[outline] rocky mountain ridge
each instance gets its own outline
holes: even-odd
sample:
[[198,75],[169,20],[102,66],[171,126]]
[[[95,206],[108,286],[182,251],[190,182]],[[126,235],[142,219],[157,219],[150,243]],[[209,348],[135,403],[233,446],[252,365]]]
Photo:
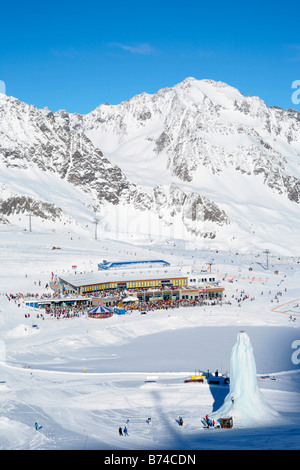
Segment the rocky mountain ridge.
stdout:
[[[158,224],[168,228],[181,226],[180,232],[182,237],[217,239],[235,230],[239,223],[233,208],[243,192],[234,192],[234,188],[255,185],[255,192],[265,192],[270,199],[270,208],[276,210],[275,204],[280,200],[292,208],[291,221],[299,211],[300,195],[300,112],[268,107],[259,97],[245,97],[236,89],[221,82],[189,78],[173,87],[162,89],[152,95],[143,93],[117,105],[102,104],[90,113],[83,115],[62,110],[54,112],[47,108],[39,109],[8,96],[0,95],[0,166],[5,170],[0,178],[0,204],[3,220],[10,221],[12,215],[28,211],[28,201],[39,218],[70,221],[75,215],[68,212],[68,202],[58,198],[53,200],[49,176],[56,178],[57,184],[63,183],[90,214],[103,219],[103,224],[110,224],[105,218],[117,208],[130,208],[130,214],[142,219],[146,213]],[[42,175],[44,192],[35,190],[33,176],[29,185],[15,183],[24,172]],[[254,220],[241,228],[255,233],[256,224]],[[14,185],[10,180],[10,174],[14,174]]]

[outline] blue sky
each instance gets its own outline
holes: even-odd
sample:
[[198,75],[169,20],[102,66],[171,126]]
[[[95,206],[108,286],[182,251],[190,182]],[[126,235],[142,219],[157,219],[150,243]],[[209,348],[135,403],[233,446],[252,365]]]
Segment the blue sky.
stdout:
[[260,96],[267,104],[300,110],[300,106],[292,103],[292,83],[300,78],[300,2],[279,0],[243,3],[239,1],[213,2],[197,0],[149,1],[69,1],[29,1],[1,2],[0,53],[0,79],[6,83],[6,93],[38,107],[48,106],[52,110],[65,109],[71,112],[88,113],[102,103],[117,104],[141,92],[155,93],[158,89],[178,83],[190,76],[200,79],[206,78],[223,81],[238,88],[243,94]]

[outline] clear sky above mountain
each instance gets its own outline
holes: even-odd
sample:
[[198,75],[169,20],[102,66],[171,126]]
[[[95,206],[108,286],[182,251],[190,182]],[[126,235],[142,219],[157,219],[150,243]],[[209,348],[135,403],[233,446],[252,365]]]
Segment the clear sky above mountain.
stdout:
[[279,1],[250,2],[226,1],[203,2],[199,0],[171,1],[112,1],[74,0],[43,2],[34,0],[28,2],[14,1],[1,3],[0,54],[0,80],[5,81],[7,94],[40,107],[47,106],[54,111],[62,108],[71,112],[88,113],[102,103],[117,104],[141,92],[155,93],[158,89],[175,84],[190,76],[223,81],[237,88],[246,95],[258,95],[269,105],[300,109],[300,104],[292,103],[292,83],[300,78],[300,52],[299,21],[300,5],[298,1],[283,2]]

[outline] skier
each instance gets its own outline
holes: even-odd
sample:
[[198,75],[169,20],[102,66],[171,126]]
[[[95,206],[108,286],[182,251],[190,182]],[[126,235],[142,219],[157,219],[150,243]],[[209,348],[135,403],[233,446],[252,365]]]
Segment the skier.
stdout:
[[179,426],[183,426],[183,421],[182,417],[179,417]]
[[126,425],[124,428],[124,435],[127,436],[128,436],[128,431]]
[[206,422],[207,426],[208,427],[212,427],[214,425],[214,421],[210,420],[207,414],[204,421]]
[[120,426],[119,428],[119,435],[122,436],[123,436],[122,428]]
[[38,430],[38,423],[35,423],[35,429]]

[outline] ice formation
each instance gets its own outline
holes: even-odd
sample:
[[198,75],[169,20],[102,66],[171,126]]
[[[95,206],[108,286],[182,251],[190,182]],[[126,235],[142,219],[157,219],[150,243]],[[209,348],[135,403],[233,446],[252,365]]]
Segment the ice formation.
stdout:
[[231,351],[230,364],[230,391],[226,397],[222,407],[210,416],[216,421],[221,418],[232,417],[234,425],[248,426],[255,425],[267,425],[281,417],[266,401],[257,384],[256,365],[252,346],[248,336],[244,331],[238,332],[237,340]]

